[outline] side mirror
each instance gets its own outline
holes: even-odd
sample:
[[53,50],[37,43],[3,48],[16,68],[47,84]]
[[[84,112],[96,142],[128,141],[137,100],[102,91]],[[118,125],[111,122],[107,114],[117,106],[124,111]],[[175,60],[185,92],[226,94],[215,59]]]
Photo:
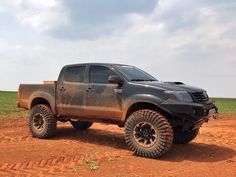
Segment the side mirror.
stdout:
[[122,84],[123,82],[121,78],[119,76],[115,75],[111,75],[110,77],[109,75],[108,82],[108,83],[115,84]]

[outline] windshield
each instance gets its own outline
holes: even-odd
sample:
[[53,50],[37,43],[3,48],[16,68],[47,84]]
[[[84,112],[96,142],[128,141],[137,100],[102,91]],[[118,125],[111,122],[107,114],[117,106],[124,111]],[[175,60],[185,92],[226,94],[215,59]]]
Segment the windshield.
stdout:
[[156,81],[158,80],[147,73],[138,68],[134,67],[134,66],[118,65],[116,66],[118,70],[124,77],[130,81]]

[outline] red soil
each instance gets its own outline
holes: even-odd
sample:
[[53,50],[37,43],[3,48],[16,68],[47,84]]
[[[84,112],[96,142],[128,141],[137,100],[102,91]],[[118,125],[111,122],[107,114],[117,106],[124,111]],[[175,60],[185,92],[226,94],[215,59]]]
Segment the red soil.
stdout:
[[[119,177],[150,176],[173,177],[175,176],[182,177],[190,176],[195,177],[236,177],[236,116],[223,116],[217,120],[211,120],[201,128],[200,135],[192,142],[186,145],[173,145],[172,149],[163,157],[159,159],[148,159],[135,156],[127,148],[125,144],[123,130],[114,125],[94,124],[89,130],[83,131],[77,131],[72,128],[69,123],[59,123],[56,135],[52,138],[47,140],[43,140],[32,138],[28,130],[26,119],[16,119],[1,121],[0,128],[0,176],[99,176],[108,177],[112,176]],[[94,165],[96,169],[92,170],[90,165]]]

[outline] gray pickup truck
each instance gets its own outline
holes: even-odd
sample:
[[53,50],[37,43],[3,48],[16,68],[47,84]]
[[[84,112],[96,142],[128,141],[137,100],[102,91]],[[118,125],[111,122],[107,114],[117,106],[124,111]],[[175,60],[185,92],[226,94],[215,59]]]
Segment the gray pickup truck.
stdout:
[[42,138],[47,138],[52,136],[55,132],[58,120],[64,122],[69,121],[76,130],[85,130],[92,126],[93,122],[99,122],[115,124],[125,129],[125,141],[127,145],[136,155],[153,158],[159,157],[167,152],[173,143],[185,144],[191,141],[198,135],[199,129],[203,123],[208,121],[209,118],[217,115],[218,109],[209,98],[205,90],[198,88],[189,86],[179,82],[161,82],[145,72],[133,66],[118,64],[87,63],[64,66],[59,75],[58,81],[49,82],[39,85],[34,85],[20,84],[18,94],[18,106],[25,109],[30,110],[29,117],[29,128],[33,137]]

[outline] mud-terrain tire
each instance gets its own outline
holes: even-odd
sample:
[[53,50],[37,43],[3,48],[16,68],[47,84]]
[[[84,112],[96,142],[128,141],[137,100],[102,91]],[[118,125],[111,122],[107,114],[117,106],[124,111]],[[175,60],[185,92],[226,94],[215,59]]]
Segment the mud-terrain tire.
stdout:
[[81,121],[70,121],[72,126],[74,126],[72,127],[78,130],[85,130],[89,128],[93,125],[93,122]]
[[193,140],[198,135],[199,131],[199,129],[190,130],[186,131],[182,131],[178,129],[176,130],[174,130],[174,143],[177,144],[186,144]]
[[130,115],[127,120],[125,126],[125,141],[130,149],[137,155],[139,156],[151,158],[157,158],[161,156],[167,152],[170,148],[173,142],[173,131],[172,127],[170,123],[165,116],[153,110],[144,109],[135,112]]
[[57,121],[55,117],[52,113],[50,108],[46,105],[41,104],[34,106],[31,110],[29,115],[29,119],[28,123],[29,129],[33,137],[43,139],[51,137],[55,132],[57,125]]

